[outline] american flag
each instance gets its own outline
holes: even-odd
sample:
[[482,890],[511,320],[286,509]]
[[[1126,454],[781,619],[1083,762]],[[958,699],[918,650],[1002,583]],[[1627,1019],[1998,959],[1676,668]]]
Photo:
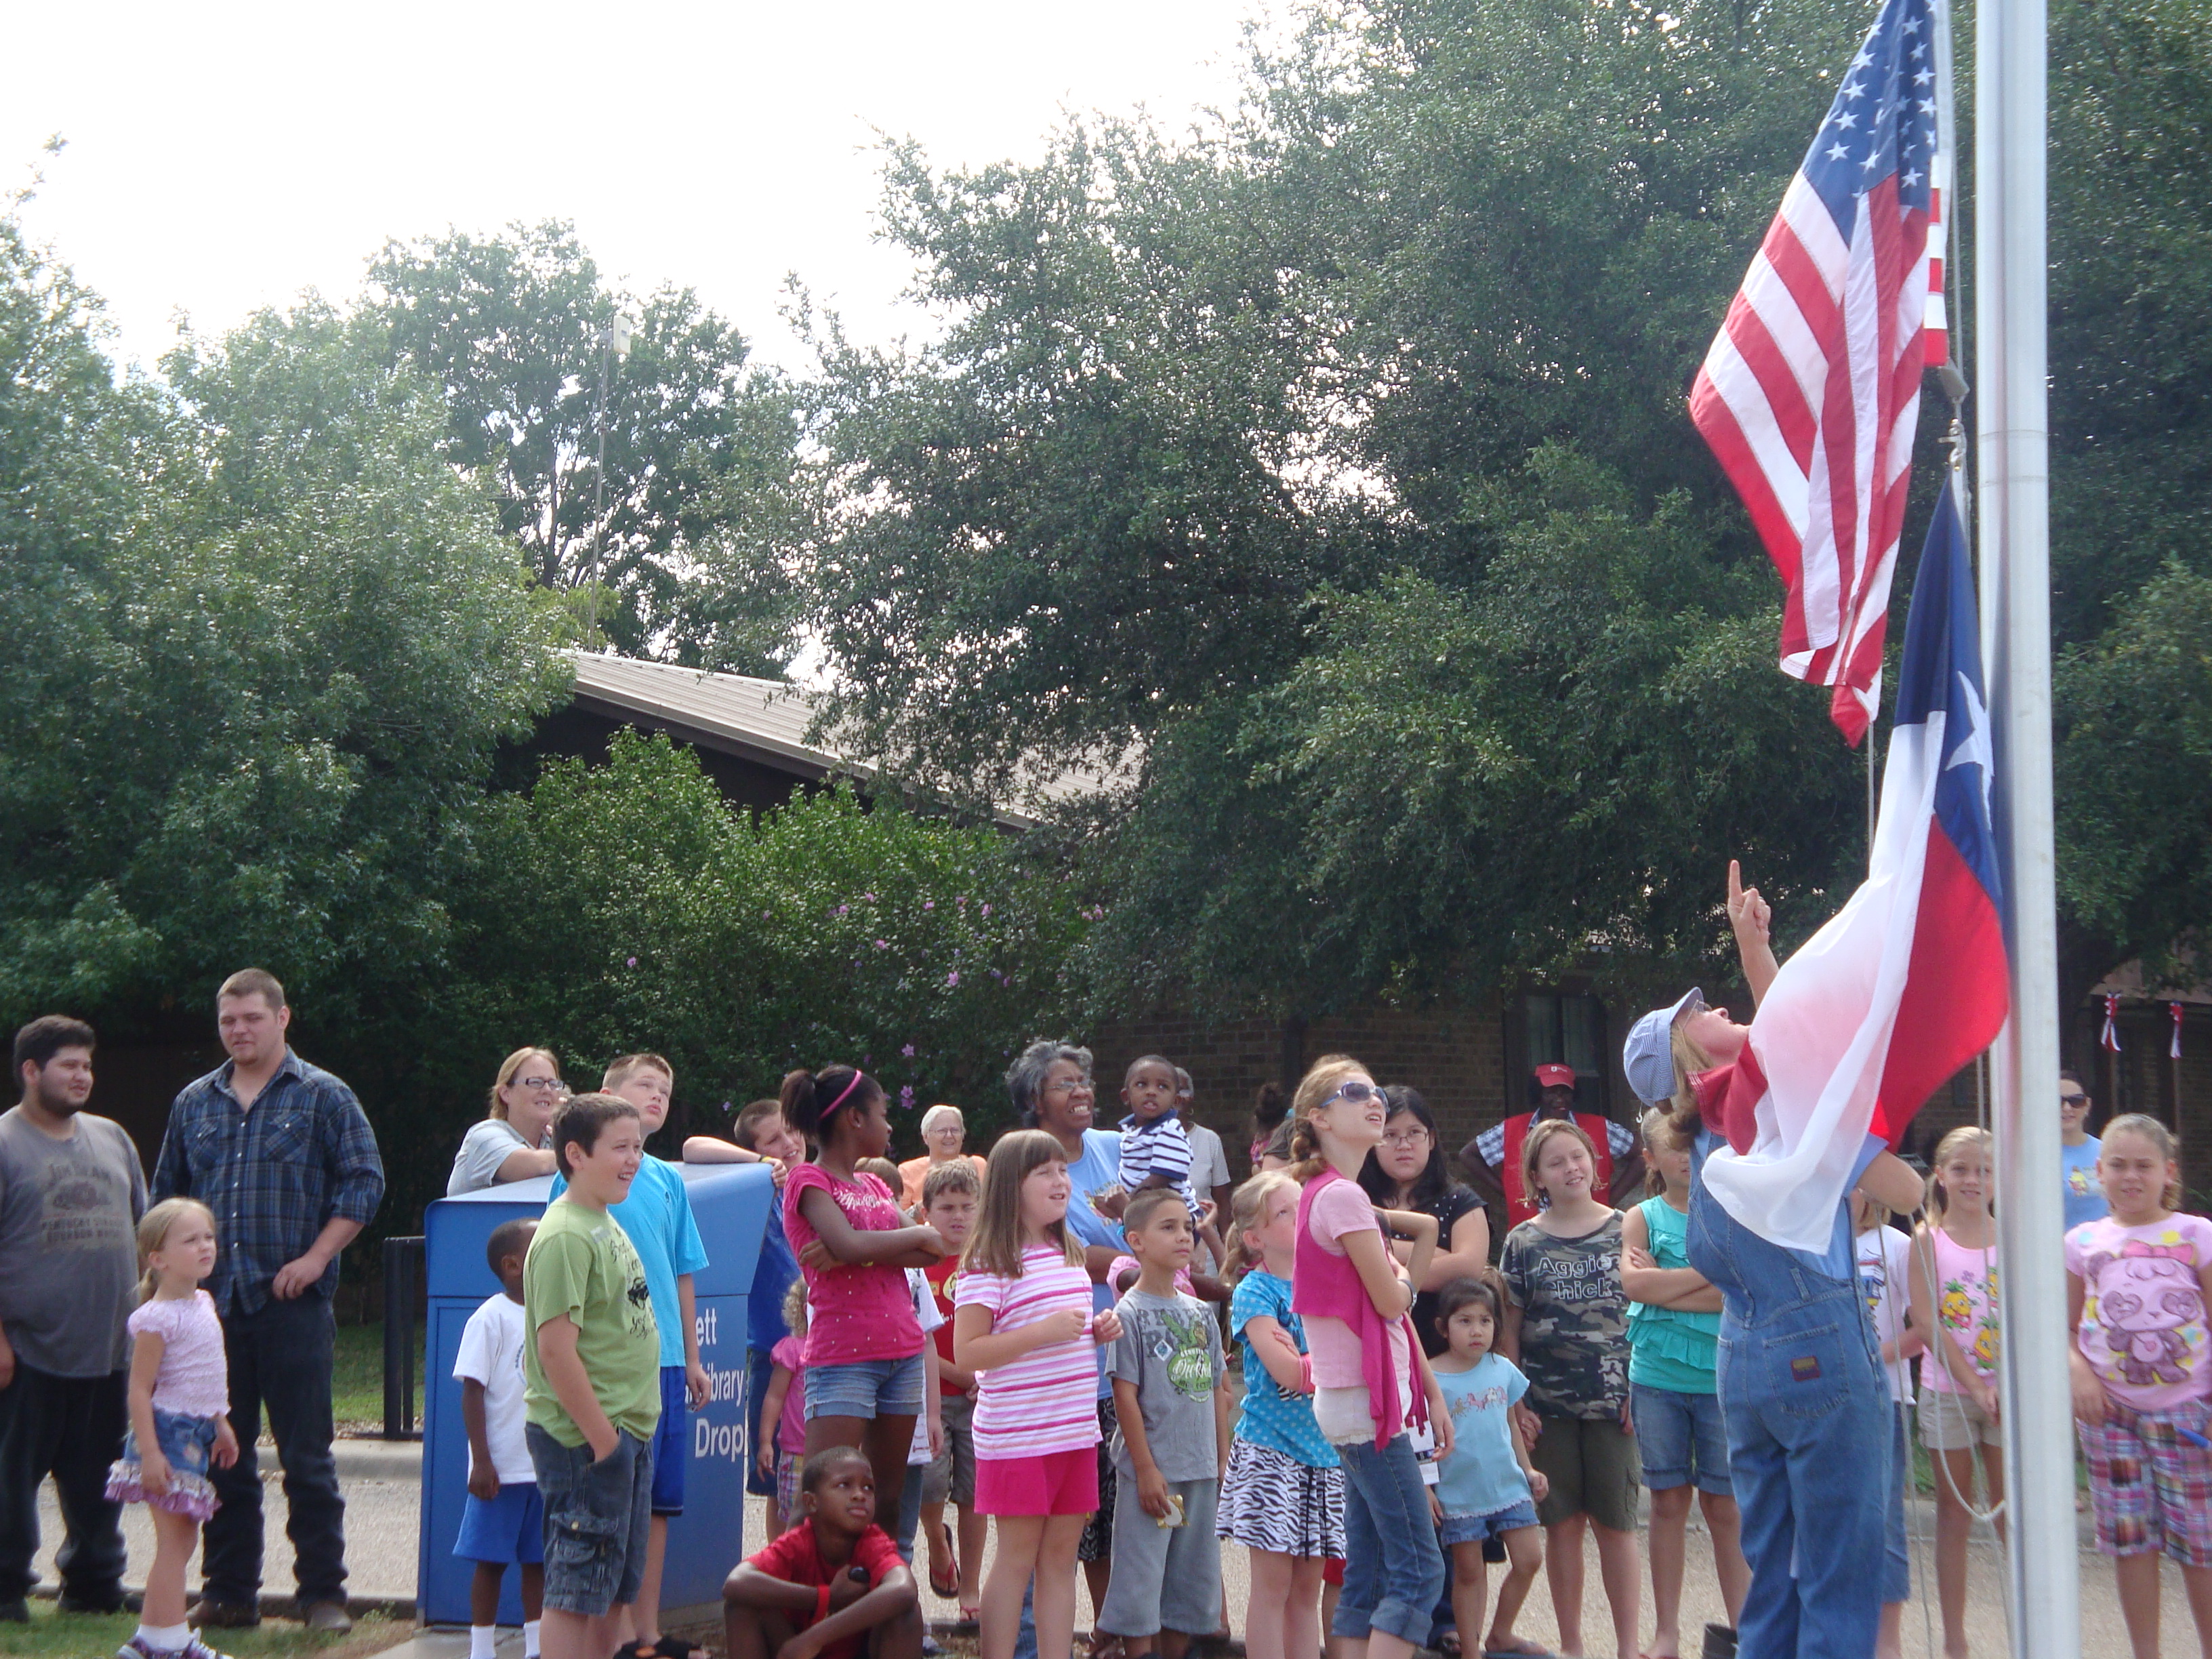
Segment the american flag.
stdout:
[[1788,589],[1779,648],[1783,672],[1834,689],[1831,717],[1856,745],[1878,708],[1888,598],[1902,522],[1923,368],[1946,359],[1941,212],[1948,154],[1937,41],[1941,0],[1887,0],[1846,73],[1692,386],[1690,414],[1741,495]]

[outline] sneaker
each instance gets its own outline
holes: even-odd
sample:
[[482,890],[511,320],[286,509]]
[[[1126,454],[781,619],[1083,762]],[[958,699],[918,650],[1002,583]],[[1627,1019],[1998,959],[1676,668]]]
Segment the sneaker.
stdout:
[[159,1649],[147,1644],[140,1635],[135,1633],[118,1651],[116,1659],[228,1659],[228,1656],[218,1653],[194,1637],[189,1638],[184,1647],[173,1650]]

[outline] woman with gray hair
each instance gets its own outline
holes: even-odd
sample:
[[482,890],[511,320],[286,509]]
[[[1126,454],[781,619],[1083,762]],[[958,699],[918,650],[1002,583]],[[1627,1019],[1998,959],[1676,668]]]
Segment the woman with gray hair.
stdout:
[[[959,1161],[964,1143],[964,1117],[959,1107],[941,1102],[928,1108],[921,1117],[919,1128],[926,1150],[924,1156],[902,1161],[897,1166],[902,1179],[902,1206],[913,1212],[921,1205],[923,1185],[931,1170],[940,1164]],[[987,1161],[980,1156],[968,1155],[968,1162],[974,1166],[979,1181],[982,1178]]]

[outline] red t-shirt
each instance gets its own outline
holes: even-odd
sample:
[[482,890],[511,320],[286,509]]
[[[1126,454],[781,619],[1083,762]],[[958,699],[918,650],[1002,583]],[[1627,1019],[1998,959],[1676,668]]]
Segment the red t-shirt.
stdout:
[[[924,1270],[943,1321],[934,1332],[934,1339],[940,1358],[946,1365],[956,1364],[953,1347],[953,1292],[957,1286],[959,1262],[958,1255],[947,1255]],[[964,1397],[970,1392],[966,1386],[956,1384],[947,1378],[941,1378],[941,1393],[945,1398]]]
[[[747,1559],[748,1564],[768,1576],[817,1589],[833,1582],[833,1571],[821,1559],[814,1524],[802,1521]],[[850,1561],[839,1572],[856,1565],[866,1571],[871,1589],[879,1585],[887,1573],[903,1565],[894,1541],[883,1528],[872,1525],[856,1539]],[[831,1644],[822,1650],[821,1659],[855,1659],[866,1650],[865,1635]],[[794,1623],[802,1629],[814,1622],[811,1612],[794,1618]]]

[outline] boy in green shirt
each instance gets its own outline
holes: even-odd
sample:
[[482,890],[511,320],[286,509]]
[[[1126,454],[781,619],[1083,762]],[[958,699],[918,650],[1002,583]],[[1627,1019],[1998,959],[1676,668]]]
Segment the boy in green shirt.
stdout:
[[525,1264],[526,1435],[544,1504],[547,1534],[542,1643],[544,1659],[606,1659],[617,1640],[616,1607],[635,1602],[641,1584],[650,1516],[653,1438],[660,1413],[659,1338],[641,1260],[607,1208],[626,1198],[642,1158],[643,1131],[636,1107],[616,1096],[600,1093],[574,1097],[553,1126],[555,1152],[568,1189],[546,1208]]

